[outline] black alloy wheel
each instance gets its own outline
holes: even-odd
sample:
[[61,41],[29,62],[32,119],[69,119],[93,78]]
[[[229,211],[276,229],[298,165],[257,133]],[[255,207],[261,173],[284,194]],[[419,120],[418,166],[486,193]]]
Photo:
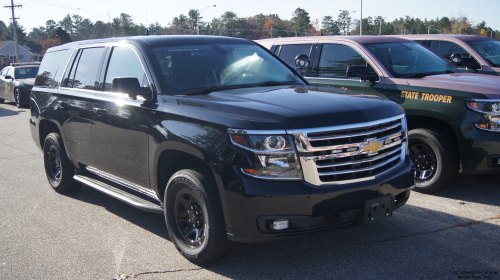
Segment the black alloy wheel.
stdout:
[[445,133],[443,129],[429,128],[419,128],[408,131],[408,142],[410,155],[413,159],[415,164],[415,185],[413,190],[424,193],[434,193],[444,189],[453,183],[457,176],[459,169],[459,151],[455,142]]
[[51,146],[49,149],[47,156],[47,164],[49,168],[49,173],[46,175],[50,176],[50,180],[54,182],[54,184],[59,184],[61,179],[61,161],[59,151],[55,146]]
[[430,180],[434,176],[436,172],[437,166],[436,156],[431,148],[427,145],[423,143],[413,143],[409,148],[411,156],[414,160],[416,167],[415,180],[420,182]]
[[176,248],[185,258],[194,263],[199,264],[211,262],[221,258],[230,253],[233,243],[227,239],[227,235],[223,211],[217,187],[209,172],[201,168],[179,170],[172,176],[167,184],[164,197],[164,206],[165,220],[170,238]]
[[20,93],[18,89],[15,89],[14,92],[14,97],[16,105],[18,108],[22,107],[21,101],[21,97]]
[[52,188],[59,193],[74,191],[80,188],[81,184],[74,180],[73,181],[74,171],[74,167],[73,165],[67,156],[64,147],[61,136],[57,133],[51,133],[46,136],[43,147],[44,159],[44,164],[47,178]]
[[206,226],[204,222],[203,213],[195,194],[189,188],[183,188],[177,193],[174,206],[175,208],[175,217],[178,230],[180,231],[185,243],[192,248],[198,248],[203,244],[205,237]]

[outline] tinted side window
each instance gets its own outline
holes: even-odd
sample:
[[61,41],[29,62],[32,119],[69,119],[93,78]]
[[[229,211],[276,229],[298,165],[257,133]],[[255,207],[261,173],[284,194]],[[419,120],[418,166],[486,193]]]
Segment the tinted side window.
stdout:
[[114,47],[110,58],[106,73],[104,91],[112,91],[111,87],[113,79],[117,77],[136,77],[141,85],[146,88],[149,84],[146,76],[141,62],[135,51],[129,48],[125,47]]
[[[94,89],[97,81],[97,74],[102,56],[104,53],[105,48],[91,48],[87,49],[83,49],[79,57],[77,65],[76,70],[72,70],[70,76],[70,80],[68,83],[68,87],[78,88],[83,89]],[[70,81],[73,80],[73,82]]]
[[[309,56],[310,56],[310,52],[312,47],[312,44],[299,44],[297,45],[285,45],[281,46],[281,50],[279,54],[279,57],[285,61],[287,63],[294,68],[296,68],[295,61],[295,57],[300,54],[305,54]],[[277,50],[279,49],[278,47]]]
[[318,75],[319,77],[334,78],[347,78],[346,73],[348,66],[355,65],[366,65],[366,60],[356,51],[348,46],[336,44],[325,44],[323,46],[321,55],[319,63],[319,69]]
[[430,41],[430,45],[429,48],[443,57],[449,60],[452,54],[457,52],[462,54],[464,58],[470,58],[470,54],[467,51],[457,44],[452,42],[444,41]]
[[62,50],[60,51],[51,52],[45,54],[41,64],[39,68],[38,73],[35,80],[35,86],[44,87],[50,87],[57,71],[59,67],[61,61],[67,51],[68,50]]

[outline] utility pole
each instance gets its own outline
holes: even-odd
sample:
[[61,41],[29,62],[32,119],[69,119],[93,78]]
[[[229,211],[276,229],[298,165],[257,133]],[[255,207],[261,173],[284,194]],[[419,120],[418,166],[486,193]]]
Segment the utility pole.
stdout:
[[362,0],[361,1],[361,10],[360,15],[361,13],[360,26],[360,35],[362,35],[362,20],[363,22],[362,13]]
[[13,32],[14,36],[15,46],[16,62],[20,62],[19,57],[18,43],[17,34],[17,28],[15,15],[14,10],[14,8],[19,8],[23,6],[21,5],[14,5],[13,0],[11,0],[11,6],[3,6],[6,8],[11,8],[12,12],[13,28]]

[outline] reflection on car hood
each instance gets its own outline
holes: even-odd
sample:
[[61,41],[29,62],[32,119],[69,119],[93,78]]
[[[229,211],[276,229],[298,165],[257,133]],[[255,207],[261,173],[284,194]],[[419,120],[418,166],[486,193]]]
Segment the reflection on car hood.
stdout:
[[395,116],[403,113],[401,108],[394,102],[369,95],[355,95],[342,89],[309,87],[301,86],[276,86],[272,87],[255,87],[214,92],[208,95],[184,96],[178,98],[178,105],[185,107],[189,107],[250,121],[260,129],[288,129],[322,127],[341,125],[367,122]]
[[33,86],[35,81],[35,78],[29,78],[25,79],[17,79],[17,81],[24,83],[24,84]]
[[414,86],[426,87],[462,91],[480,93],[491,99],[500,99],[500,76],[485,75],[470,73],[455,73],[453,74],[432,75],[421,78],[410,78],[406,79],[409,85]]

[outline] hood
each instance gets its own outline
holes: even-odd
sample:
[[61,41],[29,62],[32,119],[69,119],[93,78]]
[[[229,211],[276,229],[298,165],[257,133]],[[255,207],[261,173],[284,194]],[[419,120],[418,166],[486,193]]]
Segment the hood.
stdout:
[[257,87],[220,91],[205,95],[188,96],[178,97],[179,106],[188,106],[201,110],[247,120],[251,122],[259,129],[292,129],[334,126],[367,122],[395,116],[403,113],[402,109],[394,102],[369,95],[360,94],[356,95],[341,89],[329,88],[320,88],[308,86],[277,86],[273,87]]
[[500,99],[500,76],[485,75],[470,73],[456,73],[452,74],[433,75],[420,78],[410,78],[406,79],[409,85],[414,86],[437,88],[444,89],[477,93],[482,94],[491,99]]
[[35,81],[35,78],[29,78],[25,79],[17,79],[17,81],[21,82],[28,86],[33,86]]

